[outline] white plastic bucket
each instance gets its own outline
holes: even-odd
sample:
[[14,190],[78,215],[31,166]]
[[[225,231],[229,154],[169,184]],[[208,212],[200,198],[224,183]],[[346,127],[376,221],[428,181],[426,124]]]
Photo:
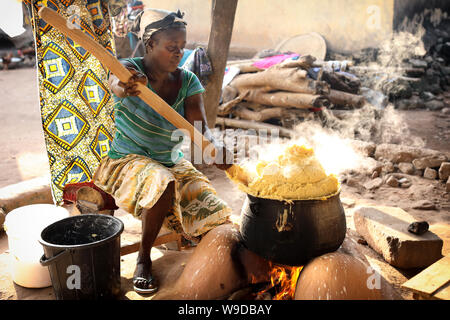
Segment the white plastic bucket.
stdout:
[[41,288],[51,286],[50,274],[48,268],[41,266],[39,260],[44,253],[42,245],[38,241],[41,233],[44,228],[53,223],[69,216],[69,212],[67,209],[50,204],[35,204],[24,206],[13,210],[6,215],[4,227],[8,237],[9,252],[11,257],[11,273],[13,281],[17,284],[29,288]]

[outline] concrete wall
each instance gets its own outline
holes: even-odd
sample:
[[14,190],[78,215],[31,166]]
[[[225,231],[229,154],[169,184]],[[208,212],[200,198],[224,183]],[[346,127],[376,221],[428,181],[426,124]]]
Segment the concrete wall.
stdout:
[[[325,39],[329,48],[338,52],[348,52],[375,45],[391,33],[393,25],[394,0],[275,0],[239,0],[237,9],[231,47],[235,48],[259,50],[273,48],[280,42],[286,38],[296,35],[315,31],[322,35]],[[146,7],[159,8],[169,10],[175,10],[179,8],[186,13],[186,19],[188,23],[188,41],[206,44],[208,40],[211,20],[211,0],[145,0]]]

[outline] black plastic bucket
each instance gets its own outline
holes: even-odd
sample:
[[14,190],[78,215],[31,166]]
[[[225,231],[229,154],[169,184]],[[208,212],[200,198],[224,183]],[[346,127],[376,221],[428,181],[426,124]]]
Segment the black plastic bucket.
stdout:
[[114,299],[120,292],[120,235],[124,228],[123,222],[115,217],[95,214],[84,214],[63,219],[50,225],[43,230],[39,241],[45,249],[40,261],[41,265],[48,266],[55,296],[59,300],[81,300]]

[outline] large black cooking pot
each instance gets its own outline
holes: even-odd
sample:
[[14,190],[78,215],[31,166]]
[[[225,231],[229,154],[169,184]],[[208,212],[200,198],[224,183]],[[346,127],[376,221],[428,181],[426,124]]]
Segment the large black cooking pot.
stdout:
[[323,200],[296,200],[292,202],[260,198],[248,194],[242,209],[240,230],[246,247],[257,254],[275,263],[294,266],[303,265],[312,258],[338,249],[344,240],[346,231],[345,213],[338,194]]

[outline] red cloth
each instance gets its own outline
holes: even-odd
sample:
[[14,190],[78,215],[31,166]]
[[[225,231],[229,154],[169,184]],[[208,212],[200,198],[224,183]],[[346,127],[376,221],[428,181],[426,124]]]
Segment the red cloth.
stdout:
[[65,185],[63,193],[63,199],[65,203],[75,203],[77,200],[77,192],[80,188],[85,187],[90,187],[98,191],[101,195],[104,201],[104,207],[99,210],[116,210],[120,207],[117,206],[113,197],[99,188],[92,182],[84,182],[80,183],[69,184]]

